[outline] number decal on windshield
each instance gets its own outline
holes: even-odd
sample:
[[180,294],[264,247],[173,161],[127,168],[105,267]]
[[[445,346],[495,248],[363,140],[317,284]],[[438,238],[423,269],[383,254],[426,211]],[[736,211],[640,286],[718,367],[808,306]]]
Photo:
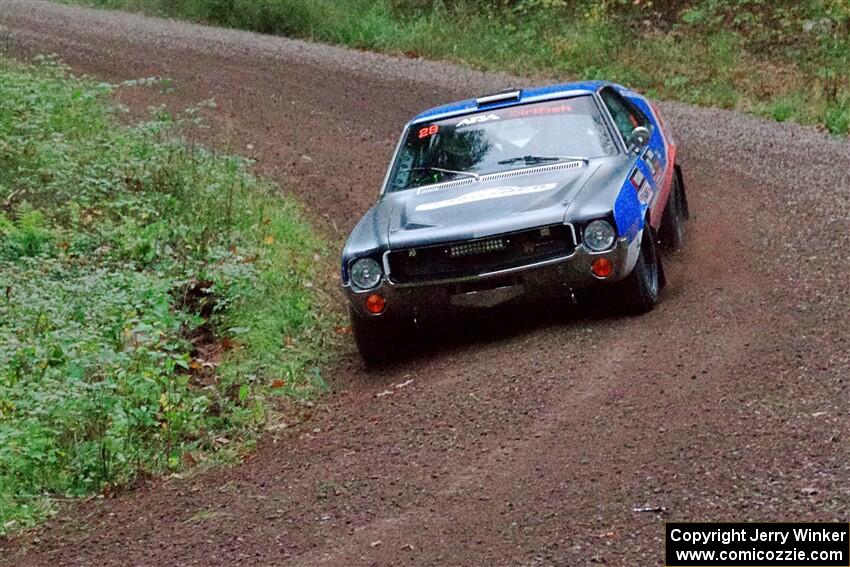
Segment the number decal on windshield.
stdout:
[[439,130],[439,126],[435,124],[428,127],[420,128],[418,135],[419,139],[422,139],[431,136],[435,135]]

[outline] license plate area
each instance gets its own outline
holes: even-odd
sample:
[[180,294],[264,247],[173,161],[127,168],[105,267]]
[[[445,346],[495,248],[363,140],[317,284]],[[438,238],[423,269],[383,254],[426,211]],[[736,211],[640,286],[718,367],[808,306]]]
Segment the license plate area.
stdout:
[[456,284],[449,300],[453,306],[471,308],[489,308],[510,301],[524,294],[525,290],[521,278],[517,277],[499,278]]
[[461,295],[469,293],[479,292],[512,286],[522,285],[522,277],[515,275],[514,276],[476,279],[472,281],[459,283],[454,285],[451,291],[452,295]]

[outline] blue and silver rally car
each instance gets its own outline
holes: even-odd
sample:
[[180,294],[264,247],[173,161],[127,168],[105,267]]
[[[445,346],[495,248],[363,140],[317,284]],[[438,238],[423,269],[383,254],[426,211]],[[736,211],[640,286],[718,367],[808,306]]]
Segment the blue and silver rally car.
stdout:
[[350,236],[342,254],[342,282],[349,301],[353,333],[365,361],[377,362],[393,354],[391,346],[401,327],[455,309],[488,307],[530,297],[604,298],[631,313],[647,312],[656,304],[664,276],[657,243],[674,250],[682,246],[688,209],[680,168],[676,164],[676,141],[648,99],[626,88],[606,82],[584,82],[505,92],[435,108],[416,116],[405,127],[376,204],[362,218]]

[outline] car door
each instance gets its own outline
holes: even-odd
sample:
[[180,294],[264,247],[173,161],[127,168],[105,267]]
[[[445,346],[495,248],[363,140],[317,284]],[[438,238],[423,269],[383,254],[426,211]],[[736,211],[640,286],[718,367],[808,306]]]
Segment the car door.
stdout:
[[[662,132],[647,115],[633,103],[624,97],[612,87],[605,87],[600,92],[600,96],[610,115],[613,122],[623,141],[624,147],[634,155],[634,164],[629,177],[638,194],[638,200],[642,206],[650,208],[652,224],[657,228],[660,221],[664,200],[660,195],[667,159]],[[649,141],[639,148],[634,148],[632,144],[633,130],[641,125],[651,131]]]

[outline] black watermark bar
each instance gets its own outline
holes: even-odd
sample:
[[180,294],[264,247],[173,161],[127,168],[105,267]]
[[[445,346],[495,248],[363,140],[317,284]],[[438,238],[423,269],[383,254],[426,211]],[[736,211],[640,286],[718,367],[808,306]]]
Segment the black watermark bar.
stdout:
[[850,523],[701,523],[667,522],[666,527],[665,563],[667,567],[712,567],[716,566],[741,567],[850,567]]

